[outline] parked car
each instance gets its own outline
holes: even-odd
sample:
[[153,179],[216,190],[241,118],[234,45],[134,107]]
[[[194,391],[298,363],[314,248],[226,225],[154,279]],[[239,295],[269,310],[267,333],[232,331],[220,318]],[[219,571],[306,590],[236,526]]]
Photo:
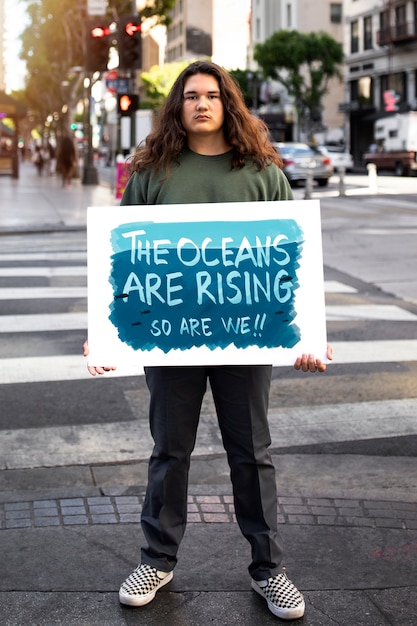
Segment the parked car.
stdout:
[[325,156],[305,143],[289,142],[278,142],[273,144],[283,160],[284,163],[283,170],[291,184],[301,181],[305,181],[311,172],[313,180],[317,182],[319,186],[326,186],[333,173],[333,169],[329,157]]
[[341,168],[345,168],[346,171],[352,170],[354,165],[352,156],[343,146],[333,145],[322,145],[317,147],[318,151],[329,158],[333,167],[336,172]]

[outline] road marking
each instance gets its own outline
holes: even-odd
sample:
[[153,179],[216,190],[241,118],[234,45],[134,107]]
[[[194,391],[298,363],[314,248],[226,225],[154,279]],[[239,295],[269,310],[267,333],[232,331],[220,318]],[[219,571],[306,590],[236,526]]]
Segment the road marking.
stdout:
[[[49,278],[60,277],[83,276],[87,276],[87,265],[83,266],[64,266],[42,267],[0,267],[0,277],[44,277]],[[356,293],[357,289],[338,281],[333,281],[324,281],[325,292],[330,293]],[[28,299],[31,297],[29,290]]]
[[417,361],[417,340],[406,340],[355,341],[349,342],[332,342],[334,353],[334,362],[339,364],[360,363],[365,363],[408,362]]
[[[80,347],[80,355],[74,355],[31,357],[0,359],[0,384],[36,383],[43,382],[64,381],[88,379],[93,380],[87,370],[87,360],[82,356]],[[105,375],[106,377],[115,376],[126,376],[143,375],[143,368],[140,366],[120,366],[116,372],[110,372]]]
[[[87,312],[74,312],[72,313],[40,314],[30,315],[6,315],[0,316],[0,333],[45,332],[51,331],[87,329]],[[326,306],[326,313],[327,321],[364,321],[368,320],[393,321],[417,321],[417,316],[396,306],[387,305],[361,306],[353,305],[349,306]],[[84,288],[70,288],[75,290],[67,293],[67,298],[83,298]],[[38,298],[47,297],[39,295]]]
[[26,300],[51,299],[87,298],[87,287],[82,286],[72,287],[61,287],[51,286],[49,287],[36,287],[14,288],[0,288],[0,300]]
[[[80,347],[80,356],[76,355],[13,358],[0,359],[0,384],[10,384],[73,380],[78,380],[90,378],[86,368],[86,361],[81,355],[81,345]],[[332,342],[334,353],[334,364],[405,362],[417,361],[417,340],[388,340],[385,341]],[[134,376],[143,374],[142,366],[122,365],[114,372],[105,373],[105,376]]]
[[65,277],[74,276],[87,276],[87,266],[64,266],[42,267],[0,267],[0,277],[47,277],[51,278],[65,276]]
[[275,411],[268,416],[272,426],[271,435],[276,442],[283,440],[285,446],[312,445],[327,442],[338,442],[371,439],[375,437],[397,437],[403,435],[417,434],[417,422],[415,418],[417,411],[417,398],[400,399],[351,403],[347,403],[314,407],[309,412],[302,406],[285,408],[281,411]]
[[0,316],[0,333],[46,332],[49,331],[58,331],[87,329],[87,313],[83,312],[76,312],[72,313],[62,313],[29,315],[8,315]]
[[[51,278],[65,276],[65,277],[76,276],[87,276],[87,266],[56,266],[54,267],[24,267],[0,268],[0,277],[35,277],[47,277]],[[357,289],[341,282],[329,280],[324,282],[325,291],[332,293],[356,293]]]
[[417,228],[405,228],[399,229],[391,228],[387,227],[386,229],[359,229],[355,230],[353,229],[348,232],[361,235],[373,235],[371,236],[380,235],[384,236],[403,235],[413,235],[417,234]]
[[13,261],[47,261],[51,262],[56,261],[86,261],[87,255],[86,251],[67,251],[63,252],[45,251],[46,252],[33,253],[29,252],[25,253],[0,253],[0,262],[5,262],[9,263]]
[[399,307],[394,305],[380,305],[369,305],[334,305],[326,306],[326,315],[327,321],[358,321],[375,320],[398,321],[417,321],[417,315]]
[[[147,419],[99,424],[72,425],[11,430],[3,430],[0,442],[0,469],[15,469],[124,462],[148,458],[153,445]],[[417,399],[404,399],[319,406],[309,412],[303,407],[286,409],[281,412],[270,413],[269,418],[273,445],[280,447],[372,439],[376,437],[417,434]],[[213,429],[214,412],[202,414],[194,455],[224,454],[220,432]]]
[[354,288],[346,284],[342,283],[338,281],[324,281],[325,293],[357,293],[357,289]]
[[[83,298],[87,296],[87,288],[83,291],[83,287],[57,287],[48,285],[41,287],[6,287],[0,288],[0,300],[31,300],[41,298],[75,298],[80,297],[76,290],[82,293]],[[36,268],[0,268],[0,277],[7,278],[13,278],[25,276],[31,277],[40,276],[48,278],[78,276],[87,276],[87,268],[78,267],[73,273],[69,267],[61,268],[53,268],[56,270],[65,270],[58,272],[47,272],[48,268]],[[357,293],[356,288],[335,281],[329,281],[324,283],[325,293]]]

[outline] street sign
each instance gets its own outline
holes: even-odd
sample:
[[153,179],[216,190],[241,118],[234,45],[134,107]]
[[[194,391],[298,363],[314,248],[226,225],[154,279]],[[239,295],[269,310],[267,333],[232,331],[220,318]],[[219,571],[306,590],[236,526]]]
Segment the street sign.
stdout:
[[87,12],[89,16],[104,16],[106,12],[107,0],[87,0]]
[[105,75],[105,84],[107,89],[114,95],[121,93],[125,93],[129,91],[129,79],[124,76],[119,76],[119,73],[117,69],[110,69]]
[[106,86],[109,91],[113,94],[123,93],[129,91],[129,80],[126,78],[111,78],[106,80]]

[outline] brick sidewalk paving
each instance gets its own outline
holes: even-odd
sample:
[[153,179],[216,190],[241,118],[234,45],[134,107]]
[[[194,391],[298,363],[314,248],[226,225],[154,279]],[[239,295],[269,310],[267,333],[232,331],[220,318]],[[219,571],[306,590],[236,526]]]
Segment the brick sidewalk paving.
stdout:
[[[102,496],[36,500],[31,501],[0,504],[0,530],[58,526],[112,524],[139,523],[143,500],[143,496],[129,495],[131,496]],[[417,529],[417,503],[327,498],[287,497],[278,497],[278,520],[280,524],[349,526],[356,527],[403,529],[404,530]],[[188,499],[188,523],[236,523],[232,495],[190,495]]]

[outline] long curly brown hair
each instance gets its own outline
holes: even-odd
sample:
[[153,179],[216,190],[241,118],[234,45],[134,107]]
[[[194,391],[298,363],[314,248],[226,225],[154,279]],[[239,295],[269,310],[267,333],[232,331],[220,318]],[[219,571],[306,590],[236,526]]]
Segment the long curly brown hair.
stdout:
[[130,163],[131,172],[146,169],[151,169],[163,172],[168,176],[170,167],[187,145],[187,133],[182,123],[181,116],[184,99],[183,95],[185,83],[189,77],[198,74],[208,74],[217,80],[224,109],[224,133],[226,141],[232,148],[231,169],[239,169],[244,167],[247,158],[251,158],[259,169],[263,169],[272,162],[282,168],[282,161],[269,139],[269,132],[265,123],[251,114],[245,103],[241,90],[227,71],[212,62],[199,61],[191,64],[182,71],[176,80],[157,118],[153,129],[146,139],[146,145],[138,147]]

